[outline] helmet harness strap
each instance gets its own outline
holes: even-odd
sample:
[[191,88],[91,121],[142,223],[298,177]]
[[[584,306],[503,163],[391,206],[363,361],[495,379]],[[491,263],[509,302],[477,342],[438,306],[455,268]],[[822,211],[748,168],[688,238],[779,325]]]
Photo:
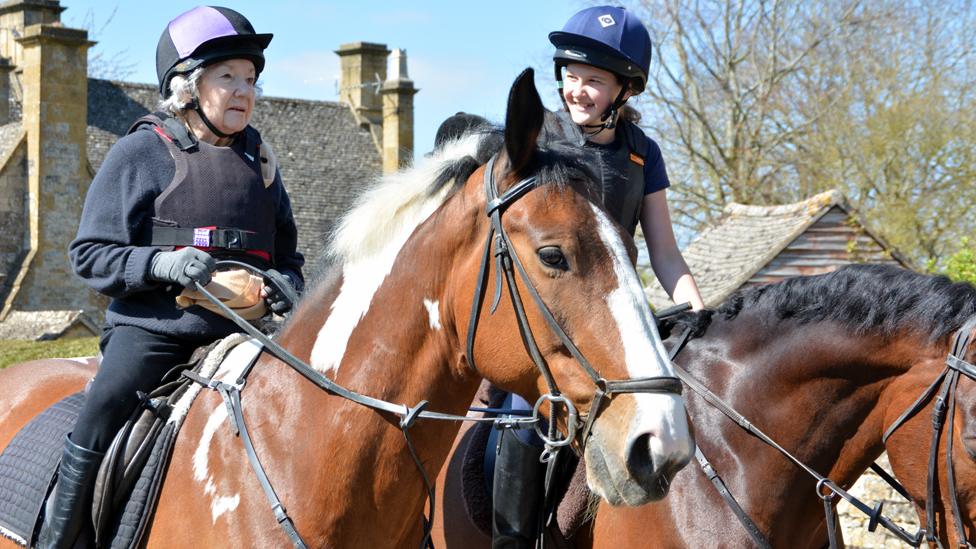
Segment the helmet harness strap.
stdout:
[[204,113],[197,97],[195,95],[188,106],[188,108],[195,111],[210,131],[214,134],[221,138],[228,138],[232,136],[232,134],[228,134],[221,131],[212,123]]

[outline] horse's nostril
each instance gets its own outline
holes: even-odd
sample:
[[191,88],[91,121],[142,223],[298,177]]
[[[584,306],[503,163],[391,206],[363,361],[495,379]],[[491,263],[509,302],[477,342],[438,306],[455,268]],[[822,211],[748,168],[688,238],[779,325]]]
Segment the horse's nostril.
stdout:
[[651,434],[643,434],[634,438],[628,446],[628,450],[626,460],[628,470],[635,479],[642,484],[651,481],[654,474],[654,465],[650,446]]

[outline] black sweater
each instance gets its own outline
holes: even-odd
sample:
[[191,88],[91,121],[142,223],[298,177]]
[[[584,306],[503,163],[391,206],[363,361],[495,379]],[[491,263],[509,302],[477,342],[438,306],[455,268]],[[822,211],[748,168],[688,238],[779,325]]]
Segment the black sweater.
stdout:
[[[167,335],[219,338],[239,330],[231,321],[198,306],[180,310],[176,307],[175,298],[183,289],[177,284],[167,285],[150,280],[148,275],[151,259],[161,249],[150,245],[154,200],[173,180],[176,164],[161,139],[148,126],[120,139],[111,149],[89,188],[77,236],[69,246],[69,255],[75,273],[95,290],[113,298],[106,315],[108,325],[130,325]],[[276,226],[274,267],[301,284],[304,258],[297,250],[297,233],[289,198],[278,173],[272,186],[276,189]]]

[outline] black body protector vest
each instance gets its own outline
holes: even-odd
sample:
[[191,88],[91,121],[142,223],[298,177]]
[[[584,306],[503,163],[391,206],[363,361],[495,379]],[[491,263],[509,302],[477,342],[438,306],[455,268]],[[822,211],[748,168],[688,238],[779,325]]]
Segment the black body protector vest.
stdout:
[[633,236],[639,223],[645,187],[644,165],[645,163],[644,152],[647,148],[642,146],[647,138],[634,124],[620,120],[617,125],[617,131],[623,142],[612,158],[610,169],[604,168],[604,185],[605,191],[604,204],[609,214]]
[[276,225],[276,189],[272,188],[276,166],[262,168],[261,137],[250,125],[227,147],[219,147],[197,140],[180,120],[158,113],[139,118],[126,133],[131,133],[148,124],[165,143],[175,162],[175,173],[172,181],[155,200],[151,244],[165,248],[191,246],[207,249],[216,257],[238,259],[266,269],[273,260]]

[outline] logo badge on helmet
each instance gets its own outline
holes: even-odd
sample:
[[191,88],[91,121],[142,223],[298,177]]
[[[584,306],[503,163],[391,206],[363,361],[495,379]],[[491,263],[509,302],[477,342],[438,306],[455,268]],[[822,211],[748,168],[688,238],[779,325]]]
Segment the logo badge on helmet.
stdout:
[[598,20],[602,27],[605,28],[615,25],[616,23],[612,16],[609,14],[599,16]]

